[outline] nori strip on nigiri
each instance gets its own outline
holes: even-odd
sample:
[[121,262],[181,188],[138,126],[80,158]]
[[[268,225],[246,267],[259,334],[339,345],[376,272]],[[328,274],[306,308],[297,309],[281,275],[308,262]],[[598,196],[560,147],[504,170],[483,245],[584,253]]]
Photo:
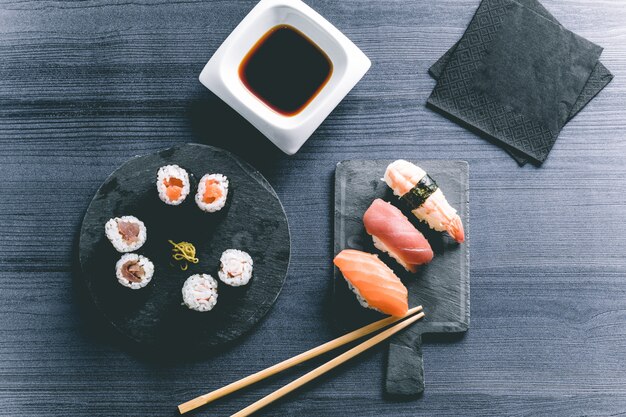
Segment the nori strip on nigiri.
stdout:
[[442,191],[425,171],[416,165],[405,160],[397,160],[388,165],[383,179],[396,195],[408,204],[412,212],[418,219],[426,222],[430,228],[437,231],[446,232],[458,242],[462,243],[465,239],[462,222],[457,212],[447,201]]
[[411,210],[417,209],[418,208],[439,188],[435,181],[427,174],[409,191],[401,196],[401,200],[403,200]]

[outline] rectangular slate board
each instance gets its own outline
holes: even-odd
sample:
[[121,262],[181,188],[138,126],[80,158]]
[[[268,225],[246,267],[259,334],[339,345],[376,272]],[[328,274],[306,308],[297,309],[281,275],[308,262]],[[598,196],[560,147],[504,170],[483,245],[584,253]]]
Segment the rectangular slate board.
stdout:
[[[421,335],[429,333],[460,333],[468,330],[470,313],[469,272],[469,175],[467,162],[442,160],[411,161],[426,170],[441,188],[450,204],[457,209],[465,227],[466,242],[460,245],[445,234],[432,231],[409,212],[381,179],[390,160],[353,160],[341,162],[337,165],[335,176],[335,209],[334,246],[335,254],[344,249],[349,248],[375,253],[397,273],[409,290],[409,306],[423,305],[427,317],[391,339],[385,386],[386,393],[394,395],[416,395],[424,391],[424,379],[421,349]],[[408,273],[393,260],[374,248],[370,237],[365,231],[361,217],[375,198],[381,198],[394,204],[400,208],[429,241],[435,253],[434,260],[414,274]],[[333,307],[336,326],[342,330],[352,329],[380,318],[380,313],[360,307],[339,271],[335,268],[333,286]]]

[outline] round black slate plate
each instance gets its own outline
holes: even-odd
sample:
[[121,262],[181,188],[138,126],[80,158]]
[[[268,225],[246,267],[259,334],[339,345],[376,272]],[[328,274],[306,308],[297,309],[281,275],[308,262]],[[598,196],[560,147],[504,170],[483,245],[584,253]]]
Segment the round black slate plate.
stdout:
[[[88,292],[107,320],[124,335],[139,343],[161,347],[203,348],[216,346],[234,340],[252,328],[268,311],[280,292],[287,272],[290,254],[290,239],[287,219],[279,199],[267,181],[252,167],[227,151],[201,144],[187,144],[145,156],[131,159],[111,174],[97,192],[84,216],[79,243],[79,260]],[[147,242],[136,252],[150,258],[155,265],[155,274],[148,286],[140,290],[131,290],[120,285],[115,278],[115,264],[120,256],[105,237],[104,226],[108,218],[131,214],[144,221],[147,228]],[[237,248],[248,252],[254,260],[253,278],[247,286],[235,288],[219,283],[218,305],[211,311],[203,313],[194,312],[182,305],[181,287],[186,278],[195,273],[208,273],[216,278],[221,252],[229,248]],[[158,167],[177,163],[192,175],[192,191],[181,206],[167,206],[158,199],[155,183]],[[204,173],[221,173],[229,177],[230,185],[227,206],[218,213],[205,213],[198,209],[193,199],[197,181]],[[171,258],[171,246],[167,240],[191,242],[197,247],[199,262],[183,272]]]

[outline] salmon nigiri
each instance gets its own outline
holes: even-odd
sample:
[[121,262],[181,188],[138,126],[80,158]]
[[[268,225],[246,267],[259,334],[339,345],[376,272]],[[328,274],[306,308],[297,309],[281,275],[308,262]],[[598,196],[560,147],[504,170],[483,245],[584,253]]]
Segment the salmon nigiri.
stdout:
[[421,168],[405,160],[397,160],[388,166],[384,176],[384,180],[397,196],[404,200],[417,218],[427,223],[431,229],[442,232],[447,232],[459,243],[464,242],[465,238],[462,222],[455,209],[450,206],[443,193],[432,178]]
[[375,255],[356,250],[347,249],[342,251],[335,257],[333,262],[339,269],[362,306],[376,310],[383,313],[401,317],[408,312],[408,292],[406,288],[392,270]]
[[399,209],[391,204],[380,199],[375,199],[363,216],[363,220],[366,231],[372,236],[375,247],[391,256],[409,272],[416,272],[418,266],[430,262],[434,256],[430,245],[424,236],[410,222]]

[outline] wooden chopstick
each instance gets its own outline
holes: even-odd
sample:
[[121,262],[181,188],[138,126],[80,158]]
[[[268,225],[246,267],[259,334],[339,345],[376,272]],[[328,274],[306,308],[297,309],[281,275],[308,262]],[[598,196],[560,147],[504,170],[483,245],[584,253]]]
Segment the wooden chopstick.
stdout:
[[420,319],[424,316],[424,312],[415,315],[367,340],[297,379],[261,399],[231,416],[232,417],[243,417],[248,416],[276,400],[291,392],[361,353],[386,339]]
[[409,310],[404,317],[389,317],[370,324],[300,354],[284,361],[211,392],[200,396],[179,405],[178,408],[181,415],[238,390],[255,383],[268,377],[341,346],[406,318],[422,310],[422,306],[418,306]]

